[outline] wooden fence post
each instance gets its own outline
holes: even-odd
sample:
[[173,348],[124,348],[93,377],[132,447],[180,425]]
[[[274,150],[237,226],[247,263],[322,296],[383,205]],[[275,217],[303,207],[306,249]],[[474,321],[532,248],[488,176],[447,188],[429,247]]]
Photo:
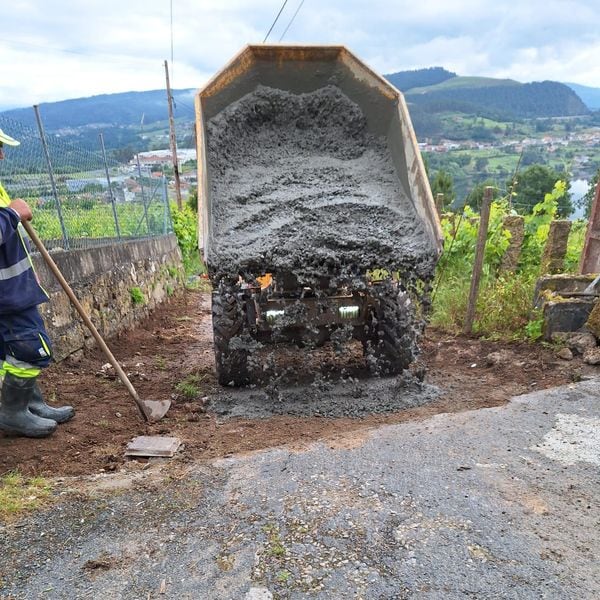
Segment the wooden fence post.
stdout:
[[584,246],[580,261],[579,271],[581,274],[596,273],[600,271],[600,181],[598,181],[595,192],[586,233]]
[[490,209],[492,198],[493,188],[488,185],[485,189],[480,215],[480,218],[474,263],[469,296],[463,329],[464,334],[471,334],[472,330],[479,287],[483,266],[487,234],[489,225]]
[[442,193],[437,193],[435,202],[438,215],[440,218],[443,212],[444,200],[444,194]]

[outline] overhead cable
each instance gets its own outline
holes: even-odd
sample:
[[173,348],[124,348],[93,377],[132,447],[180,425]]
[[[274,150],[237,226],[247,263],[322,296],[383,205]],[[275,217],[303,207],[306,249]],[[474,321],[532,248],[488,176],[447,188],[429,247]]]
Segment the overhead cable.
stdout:
[[288,1],[289,0],[284,0],[284,1],[276,17],[268,31],[263,41],[263,45],[266,42],[274,27],[282,13]]
[[301,0],[297,8],[285,29],[279,39],[279,42],[281,42],[294,21],[303,4],[305,0]]

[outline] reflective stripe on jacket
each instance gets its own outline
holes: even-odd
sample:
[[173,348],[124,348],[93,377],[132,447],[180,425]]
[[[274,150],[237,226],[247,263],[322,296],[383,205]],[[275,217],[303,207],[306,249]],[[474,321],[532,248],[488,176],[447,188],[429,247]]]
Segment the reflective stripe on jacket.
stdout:
[[19,229],[19,216],[14,210],[8,207],[10,199],[4,188],[0,185],[0,314],[15,313],[48,301],[48,296],[39,283],[35,273],[27,244]]

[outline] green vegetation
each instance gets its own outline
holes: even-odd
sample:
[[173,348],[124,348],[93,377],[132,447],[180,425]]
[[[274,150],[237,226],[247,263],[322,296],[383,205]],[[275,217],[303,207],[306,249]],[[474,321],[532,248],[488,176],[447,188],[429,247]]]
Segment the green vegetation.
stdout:
[[[512,204],[519,213],[524,214],[528,214],[532,212],[539,199],[551,192],[557,180],[566,181],[566,173],[558,173],[553,169],[549,167],[535,164],[529,167],[521,172],[516,179],[513,194]],[[557,212],[558,216],[564,218],[571,214],[573,208],[568,191],[568,183],[565,192],[557,199],[558,203]],[[512,181],[507,181],[507,189],[511,186]]]
[[50,486],[44,478],[40,477],[26,478],[18,472],[11,472],[0,477],[0,522],[12,519],[25,512],[29,512],[36,509],[49,499],[51,492]]
[[201,386],[205,378],[203,375],[194,374],[190,374],[175,386],[176,391],[189,400],[193,400],[199,397],[202,390]]
[[129,290],[131,300],[133,305],[139,305],[145,303],[145,299],[144,295],[142,291],[139,287],[131,287]]
[[[524,216],[525,236],[520,261],[516,272],[500,272],[501,259],[510,243],[510,233],[503,226],[503,219],[512,212],[507,198],[496,200],[492,204],[482,280],[479,293],[474,331],[485,336],[515,339],[536,339],[541,333],[540,315],[532,314],[532,302],[535,283],[540,274],[540,261],[549,230],[550,222],[557,217],[560,202],[566,193],[566,183],[558,181],[550,193],[545,194],[543,201],[535,205],[532,213]],[[434,288],[432,325],[457,333],[463,325],[470,285],[478,227],[476,213],[467,205],[462,216],[452,215],[442,219],[445,247],[438,269]],[[572,270],[582,248],[584,224],[576,223],[572,229],[565,267]]]
[[[91,197],[87,199],[68,199],[62,202],[61,206],[65,227],[69,238],[94,238],[117,237],[116,228],[112,205]],[[121,237],[136,236],[142,236],[148,234],[161,234],[164,229],[165,212],[162,203],[152,203],[147,208],[148,222],[146,220],[142,204],[137,202],[117,203],[116,208]],[[50,200],[35,209],[34,225],[41,238],[45,240],[58,240],[62,238],[62,231],[55,203]],[[37,205],[37,200],[20,195],[33,206]]]
[[171,204],[171,211],[173,222],[173,226],[182,254],[185,271],[188,276],[200,273],[204,273],[206,270],[201,260],[198,249],[198,239],[197,226],[198,216],[191,206],[185,204],[180,211],[174,204]]

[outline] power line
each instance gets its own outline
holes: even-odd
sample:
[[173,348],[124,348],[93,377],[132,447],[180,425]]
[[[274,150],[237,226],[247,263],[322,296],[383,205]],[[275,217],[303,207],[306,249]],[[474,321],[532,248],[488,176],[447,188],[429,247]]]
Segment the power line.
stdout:
[[268,31],[263,41],[263,45],[266,42],[273,29],[284,9],[288,1],[289,0],[284,0],[284,1],[276,17]]
[[303,4],[305,0],[301,0],[299,5],[293,15],[284,31],[279,39],[279,42],[281,42],[294,21]]

